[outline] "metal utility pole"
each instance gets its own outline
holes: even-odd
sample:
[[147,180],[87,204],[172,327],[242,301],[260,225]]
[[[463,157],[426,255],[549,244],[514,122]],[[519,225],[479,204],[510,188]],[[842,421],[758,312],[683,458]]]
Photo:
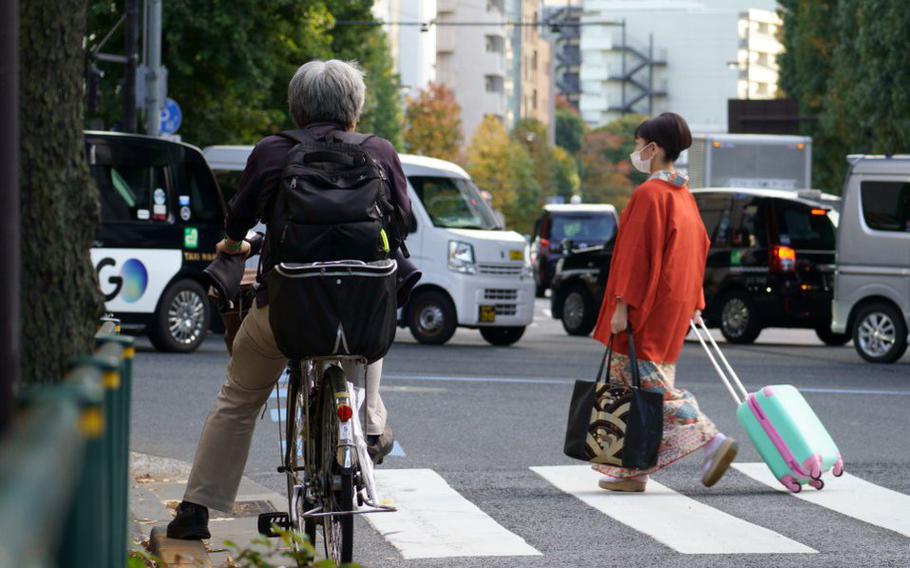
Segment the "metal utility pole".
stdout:
[[146,77],[145,86],[145,107],[146,133],[151,136],[159,136],[161,127],[161,120],[160,113],[164,106],[164,96],[166,75],[161,65],[162,29],[162,0],[146,0],[146,12],[145,62]]
[[18,169],[19,163],[18,92],[18,0],[8,0],[0,4],[0,82],[5,86],[0,91],[0,120],[5,126],[0,131],[0,185],[3,189],[0,193],[0,234],[5,250],[5,259],[0,265],[0,433],[7,429],[11,421],[13,408],[13,395],[20,376],[19,308],[20,276],[19,211],[20,211]]
[[140,27],[139,0],[126,0],[125,44],[126,64],[122,102],[122,131],[133,133],[137,132],[137,121],[136,78],[139,59],[139,35]]

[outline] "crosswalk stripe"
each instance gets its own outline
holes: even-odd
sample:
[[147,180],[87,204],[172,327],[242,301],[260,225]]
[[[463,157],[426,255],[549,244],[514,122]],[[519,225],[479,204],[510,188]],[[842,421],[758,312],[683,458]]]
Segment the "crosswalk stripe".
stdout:
[[367,520],[407,559],[431,558],[500,556],[537,556],[541,553],[498,523],[448,485],[442,477],[431,469],[386,469],[375,471],[376,485],[383,502],[389,501],[399,509],[396,513],[366,515]]
[[587,465],[534,467],[530,469],[558,488],[603,513],[683,554],[775,554],[816,553],[816,550],[763,527],[750,523],[676,492],[652,480],[648,482],[647,492],[638,494],[612,493],[598,488],[597,483],[600,476]]
[[[904,536],[910,537],[910,496],[877,485],[847,473],[840,478],[825,476],[825,489],[818,491],[807,486],[799,493],[794,496],[807,502],[815,504],[870,524],[896,532]],[[740,463],[732,465],[738,470],[748,476],[764,484],[781,491],[787,491],[773,475],[764,463]]]

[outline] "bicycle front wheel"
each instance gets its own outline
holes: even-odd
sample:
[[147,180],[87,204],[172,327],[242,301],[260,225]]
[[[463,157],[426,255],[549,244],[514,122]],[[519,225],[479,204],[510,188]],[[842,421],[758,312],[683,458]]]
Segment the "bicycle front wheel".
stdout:
[[[324,513],[348,513],[354,511],[353,467],[341,467],[337,460],[338,444],[338,423],[335,394],[330,377],[323,377],[320,393],[320,423],[321,428],[319,456],[321,463]],[[353,555],[353,515],[349,514],[323,516],[323,532],[326,556],[338,564],[351,563]]]

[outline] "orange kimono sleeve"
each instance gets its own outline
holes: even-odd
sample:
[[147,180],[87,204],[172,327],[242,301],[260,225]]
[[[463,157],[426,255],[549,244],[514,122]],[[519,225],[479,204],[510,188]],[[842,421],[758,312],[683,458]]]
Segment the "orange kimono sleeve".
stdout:
[[640,187],[633,195],[620,223],[620,231],[614,251],[609,276],[607,293],[611,296],[606,299],[612,304],[615,298],[620,298],[632,308],[642,309],[653,301],[657,283],[661,272],[665,229],[656,193]]

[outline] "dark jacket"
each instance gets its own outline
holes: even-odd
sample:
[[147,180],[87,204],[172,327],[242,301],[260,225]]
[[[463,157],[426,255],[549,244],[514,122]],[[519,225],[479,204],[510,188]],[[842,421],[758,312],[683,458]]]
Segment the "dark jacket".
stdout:
[[[268,136],[257,144],[250,155],[240,181],[238,191],[229,203],[225,226],[227,236],[236,241],[243,239],[251,228],[260,220],[267,223],[270,213],[267,209],[272,197],[279,188],[282,173],[288,152],[296,145],[294,141],[281,136]],[[404,218],[409,218],[411,209],[406,180],[397,152],[390,142],[378,137],[370,137],[361,147],[377,161],[389,180],[392,198],[403,213]],[[332,132],[343,129],[340,125],[333,123],[314,123],[304,128],[317,138],[323,137]],[[256,299],[257,306],[264,307],[268,301],[265,286],[268,270],[263,269],[258,276],[259,288]],[[262,248],[261,267],[270,267],[268,245]],[[266,241],[269,236],[267,225]]]

